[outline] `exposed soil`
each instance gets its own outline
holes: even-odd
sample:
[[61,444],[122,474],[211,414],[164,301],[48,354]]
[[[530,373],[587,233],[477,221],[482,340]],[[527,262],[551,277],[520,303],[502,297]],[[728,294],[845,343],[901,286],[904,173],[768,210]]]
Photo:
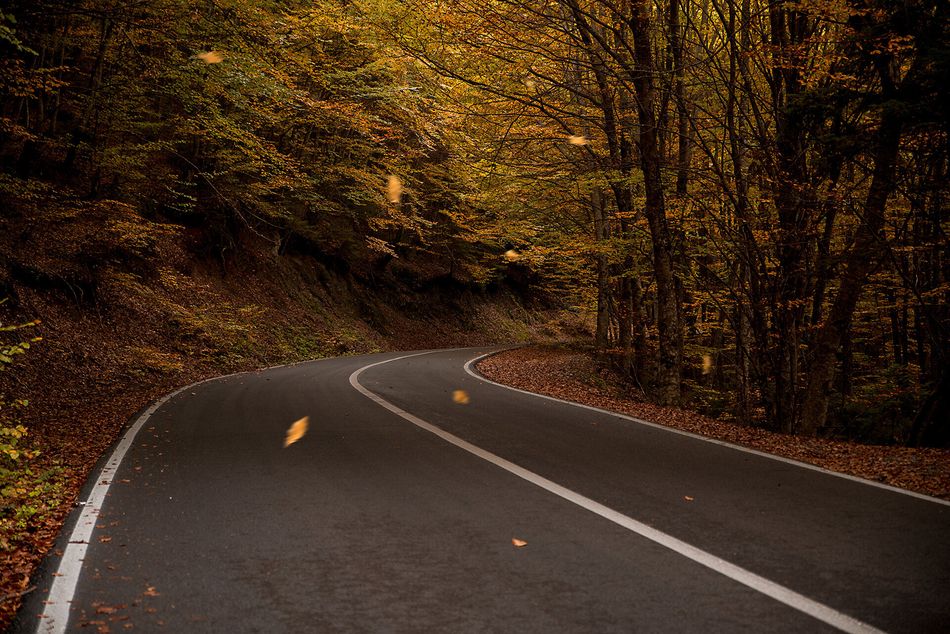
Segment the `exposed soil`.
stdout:
[[818,438],[797,437],[715,420],[688,410],[660,406],[625,396],[621,387],[606,370],[599,368],[589,354],[559,348],[527,347],[505,351],[482,360],[477,367],[482,374],[493,381],[521,389],[604,409],[704,436],[811,464],[828,469],[943,499],[950,500],[950,449],[914,448],[895,446],[875,446]]

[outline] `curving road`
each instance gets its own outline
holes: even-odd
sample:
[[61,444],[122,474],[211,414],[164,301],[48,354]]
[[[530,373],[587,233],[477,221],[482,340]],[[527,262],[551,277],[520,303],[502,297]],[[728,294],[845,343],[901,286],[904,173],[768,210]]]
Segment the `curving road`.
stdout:
[[[15,632],[103,631],[226,632],[734,632],[934,632],[950,630],[950,505],[605,413],[501,387],[477,377],[465,365],[488,349],[463,349],[331,359],[216,379],[183,389],[151,407],[136,420],[83,492],[86,504],[76,510],[15,624]],[[284,431],[301,416],[309,416],[310,430],[298,443],[283,448]],[[465,389],[471,402],[457,405],[451,395]]]

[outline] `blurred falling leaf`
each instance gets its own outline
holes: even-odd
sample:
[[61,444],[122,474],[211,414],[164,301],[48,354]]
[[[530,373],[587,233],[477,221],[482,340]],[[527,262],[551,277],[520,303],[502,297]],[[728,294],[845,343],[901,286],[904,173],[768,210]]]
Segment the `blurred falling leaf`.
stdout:
[[535,80],[529,78],[524,80],[524,83],[526,87],[530,89],[534,89],[536,87],[536,83]]
[[708,354],[704,354],[702,358],[702,370],[703,374],[708,374],[712,371],[713,363],[712,356]]
[[694,498],[691,496],[684,496],[684,500],[688,502],[690,502],[694,501]]
[[589,144],[589,140],[584,136],[572,135],[567,138],[569,144],[576,145],[585,145]]
[[469,396],[466,391],[462,390],[455,390],[453,393],[453,401],[457,404],[469,404],[470,400]]
[[518,548],[526,547],[527,543],[527,542],[523,540],[515,538],[512,538],[511,543],[512,541],[512,545]]
[[203,61],[207,64],[212,64],[219,63],[223,61],[224,57],[223,53],[219,51],[206,51],[196,55],[197,58]]
[[505,258],[510,262],[518,261],[521,257],[520,253],[519,253],[513,249],[510,249],[504,253]]
[[301,439],[307,432],[309,424],[309,417],[306,416],[293,423],[287,431],[286,437],[284,443],[285,448]]
[[161,594],[160,593],[156,591],[155,587],[150,587],[146,588],[148,589],[143,593],[146,596],[158,596]]
[[393,203],[400,203],[402,192],[403,187],[402,182],[396,175],[389,175],[387,183],[387,199]]

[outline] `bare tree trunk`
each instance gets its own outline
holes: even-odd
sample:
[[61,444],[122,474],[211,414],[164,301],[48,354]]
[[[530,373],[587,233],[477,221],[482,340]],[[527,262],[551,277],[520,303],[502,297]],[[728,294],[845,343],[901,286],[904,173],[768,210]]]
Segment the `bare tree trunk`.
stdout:
[[836,360],[836,353],[850,327],[854,311],[869,275],[878,266],[884,252],[881,245],[887,199],[894,187],[894,177],[902,125],[895,113],[885,113],[878,132],[872,180],[863,208],[863,217],[856,231],[854,243],[845,261],[838,291],[828,316],[816,339],[805,395],[801,430],[804,434],[815,435],[825,424]]
[[652,31],[650,3],[645,0],[633,0],[628,23],[634,41],[635,69],[631,69],[631,78],[637,94],[640,160],[646,197],[645,212],[651,234],[654,272],[657,283],[657,322],[659,339],[656,382],[658,400],[663,404],[674,404],[680,400],[680,389],[682,334],[676,279],[674,271],[672,242],[665,206],[665,197],[661,176],[662,156],[659,151],[656,110],[656,92],[654,76],[656,71],[650,35]]

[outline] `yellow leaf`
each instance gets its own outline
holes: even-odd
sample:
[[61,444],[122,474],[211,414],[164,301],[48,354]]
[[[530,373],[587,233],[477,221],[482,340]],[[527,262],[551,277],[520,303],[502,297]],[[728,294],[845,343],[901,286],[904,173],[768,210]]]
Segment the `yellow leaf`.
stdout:
[[301,439],[307,432],[309,424],[309,417],[306,416],[293,423],[287,431],[286,437],[284,443],[285,448]]
[[576,145],[587,145],[590,141],[584,136],[576,135],[572,135],[567,138],[569,144]]
[[470,401],[469,395],[463,390],[455,390],[453,393],[453,401],[457,404],[468,404]]
[[519,260],[521,257],[520,253],[519,253],[513,249],[509,249],[511,250],[506,251],[504,255],[509,262],[513,262]]
[[401,180],[396,175],[389,175],[387,183],[387,198],[389,202],[396,203],[400,203],[403,188]]
[[708,374],[712,371],[713,363],[712,356],[708,354],[704,354],[702,358],[702,370],[703,374]]
[[518,548],[521,548],[527,546],[527,542],[523,540],[515,538],[512,538],[512,545]]
[[224,55],[219,51],[208,51],[197,54],[196,57],[201,60],[208,64],[220,63],[224,59]]

